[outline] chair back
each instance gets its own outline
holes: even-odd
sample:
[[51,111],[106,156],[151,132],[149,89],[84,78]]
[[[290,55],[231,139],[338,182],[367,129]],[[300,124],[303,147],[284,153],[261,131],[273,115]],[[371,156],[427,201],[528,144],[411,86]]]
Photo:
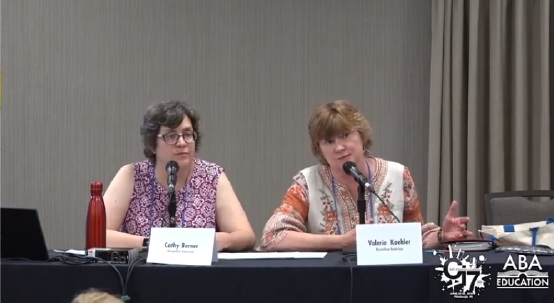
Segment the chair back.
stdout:
[[529,191],[517,191],[489,193],[485,195],[486,225],[493,225],[516,224],[540,221],[545,220],[550,217],[554,218],[554,190],[533,190]]

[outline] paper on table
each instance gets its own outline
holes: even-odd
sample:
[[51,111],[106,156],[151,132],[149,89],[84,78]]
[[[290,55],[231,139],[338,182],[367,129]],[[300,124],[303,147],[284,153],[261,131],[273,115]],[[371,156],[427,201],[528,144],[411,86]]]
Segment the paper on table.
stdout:
[[327,253],[325,252],[254,252],[250,253],[218,253],[218,258],[221,259],[233,260],[246,259],[320,259],[324,258]]
[[[327,253],[325,252],[254,252],[250,253],[218,253],[218,258],[221,259],[237,260],[242,259],[320,259],[324,258]],[[54,250],[55,252],[62,253],[66,253],[80,255],[85,255],[85,250],[80,250],[70,249],[66,251],[62,250]]]
[[66,251],[62,250],[54,250],[54,252],[62,253],[66,253],[78,255],[85,255],[85,251],[83,250],[78,250],[70,249]]

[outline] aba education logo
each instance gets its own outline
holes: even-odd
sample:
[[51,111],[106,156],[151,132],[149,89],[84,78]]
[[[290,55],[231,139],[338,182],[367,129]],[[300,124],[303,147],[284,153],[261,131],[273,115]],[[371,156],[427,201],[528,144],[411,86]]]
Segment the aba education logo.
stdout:
[[548,272],[542,272],[543,269],[536,255],[533,255],[530,262],[527,261],[527,257],[524,255],[517,255],[517,262],[510,254],[501,272],[497,273],[497,288],[508,289],[522,288],[533,289],[548,289],[549,281]]
[[486,285],[490,285],[490,274],[483,273],[483,267],[485,263],[486,259],[482,254],[477,257],[469,258],[469,256],[465,256],[462,250],[458,251],[455,257],[451,246],[449,246],[448,257],[440,256],[441,266],[435,268],[436,271],[439,272],[438,277],[443,284],[442,291],[448,291],[451,296],[462,299],[466,298],[470,299],[479,295],[484,290]]
[[[439,273],[437,277],[443,282],[443,291],[448,291],[450,295],[456,298],[473,298],[478,295],[484,290],[486,285],[490,285],[491,275],[483,272],[483,268],[485,264],[486,258],[482,255],[470,259],[469,256],[463,256],[464,252],[460,249],[455,256],[450,245],[449,248],[448,257],[440,256],[441,266],[434,269]],[[510,254],[507,259],[501,271],[496,274],[496,287],[499,289],[548,289],[549,283],[549,279],[548,272],[544,271],[536,255],[530,256],[530,262],[526,255],[514,255]],[[491,267],[487,265],[489,273]]]

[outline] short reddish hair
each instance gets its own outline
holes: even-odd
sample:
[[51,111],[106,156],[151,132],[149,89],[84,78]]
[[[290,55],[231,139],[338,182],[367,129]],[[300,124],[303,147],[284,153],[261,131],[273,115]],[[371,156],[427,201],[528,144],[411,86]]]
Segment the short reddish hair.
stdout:
[[311,147],[313,155],[324,165],[328,165],[321,152],[319,144],[321,140],[327,140],[345,132],[356,131],[360,134],[363,144],[364,149],[368,150],[371,146],[373,142],[373,131],[368,121],[363,115],[359,109],[346,100],[338,100],[322,105],[316,108],[309,121],[308,128],[311,141]]

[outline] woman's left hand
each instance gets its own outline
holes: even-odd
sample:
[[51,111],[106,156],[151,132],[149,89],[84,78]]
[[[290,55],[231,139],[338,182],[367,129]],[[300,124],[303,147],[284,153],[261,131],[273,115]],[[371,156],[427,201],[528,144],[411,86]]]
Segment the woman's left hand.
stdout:
[[467,217],[456,217],[458,208],[458,202],[454,200],[451,204],[448,212],[444,219],[442,226],[442,241],[445,242],[458,241],[463,240],[473,235],[473,233],[467,230],[467,224],[471,218]]

